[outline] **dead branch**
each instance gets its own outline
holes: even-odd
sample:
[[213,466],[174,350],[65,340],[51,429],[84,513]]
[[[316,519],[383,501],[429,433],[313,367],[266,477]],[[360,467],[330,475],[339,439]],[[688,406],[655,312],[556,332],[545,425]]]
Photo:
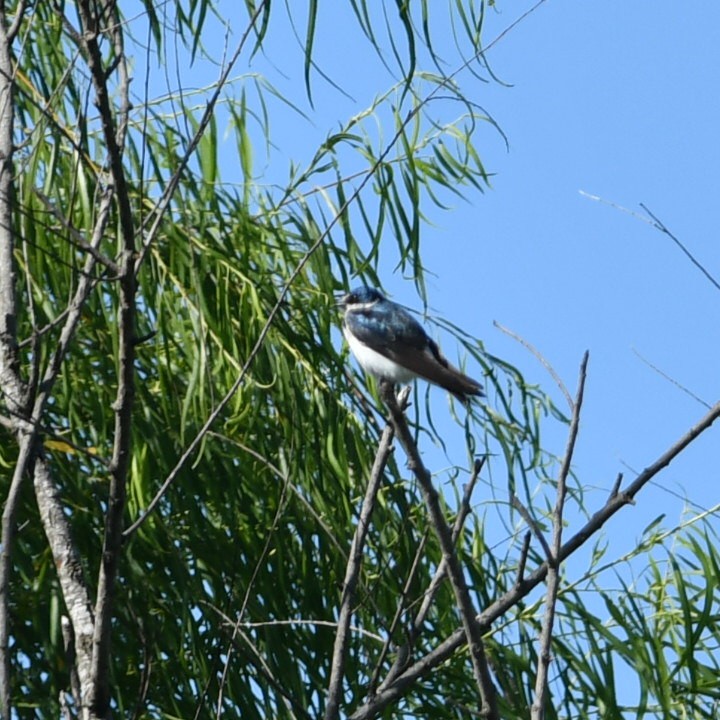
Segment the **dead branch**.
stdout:
[[589,355],[586,351],[581,363],[579,383],[575,401],[572,406],[572,416],[566,450],[558,476],[555,507],[553,513],[553,537],[551,553],[547,560],[548,565],[546,603],[539,645],[538,660],[534,698],[531,710],[531,720],[541,720],[544,716],[545,700],[547,693],[547,679],[551,656],[550,652],[554,620],[560,580],[559,571],[560,566],[559,557],[561,548],[564,506],[567,489],[567,483],[578,432],[583,399]]
[[432,483],[431,475],[424,465],[403,413],[397,403],[392,383],[382,382],[381,387],[383,399],[389,410],[391,421],[398,439],[406,453],[409,467],[419,482],[424,498],[432,528],[438,538],[463,626],[463,633],[468,643],[475,678],[480,695],[481,703],[480,715],[491,720],[499,719],[495,689],[485,653],[482,635],[483,631],[477,621],[475,612],[462,568],[456,553],[451,531],[442,512],[438,493]]

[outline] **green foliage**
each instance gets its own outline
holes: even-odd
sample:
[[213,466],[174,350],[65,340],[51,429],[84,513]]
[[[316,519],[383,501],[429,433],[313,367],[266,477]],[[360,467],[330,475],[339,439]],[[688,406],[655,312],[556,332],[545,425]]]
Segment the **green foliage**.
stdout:
[[[339,338],[334,295],[358,277],[375,284],[391,262],[414,281],[420,298],[426,299],[421,241],[426,207],[487,189],[491,177],[474,142],[478,126],[494,123],[444,68],[433,43],[438,6],[429,2],[388,4],[380,21],[374,4],[351,1],[360,33],[395,76],[368,107],[327,132],[307,156],[291,157],[287,174],[277,168],[273,115],[280,108],[303,120],[298,104],[248,67],[231,86],[185,166],[185,154],[212,91],[159,93],[155,64],[167,69],[172,46],[196,62],[220,59],[203,34],[223,13],[209,0],[177,2],[174,22],[167,7],[144,0],[141,5],[119,2],[127,22],[125,51],[137,62],[137,103],[130,116],[124,158],[139,246],[136,388],[126,524],[142,515],[214,409],[241,375],[239,388],[147,520],[126,543],[121,561],[112,640],[114,701],[119,717],[192,717],[224,712],[245,718],[319,717],[323,712],[337,614],[350,541],[382,427],[381,407],[349,363]],[[16,43],[16,214],[19,326],[24,378],[33,385],[54,351],[68,301],[77,285],[107,174],[105,149],[83,57],[53,3],[30,3]],[[692,536],[663,572],[653,564],[646,589],[612,594],[597,588],[612,621],[600,622],[577,593],[563,593],[556,691],[547,717],[642,716],[711,718],[717,695],[717,557],[711,538]],[[118,372],[118,218],[115,211],[97,251],[106,260],[93,271],[94,287],[43,419],[43,440],[93,595],[101,557]],[[541,447],[541,421],[567,422],[541,391],[459,329],[439,320],[483,372],[492,404],[475,408],[456,428],[466,439],[467,455],[439,479],[448,496],[461,485],[473,457],[487,453],[489,484],[511,536],[499,548],[478,520],[459,542],[479,608],[486,607],[515,584],[521,543],[518,520],[506,507],[509,489],[538,509],[552,496],[557,459]],[[387,672],[440,559],[417,489],[400,461],[391,460],[370,531],[347,661],[345,703],[349,709],[362,703],[369,685]],[[70,679],[61,630],[64,603],[29,482],[23,489],[11,590],[15,705],[22,711],[55,718]],[[541,606],[533,596],[493,631],[488,643],[506,717],[523,717],[531,703]],[[471,717],[476,692],[465,652],[459,652],[384,716]],[[485,3],[456,1],[447,10],[461,63],[479,77],[490,77],[480,49]],[[430,650],[460,624],[450,591],[442,586],[424,626],[417,652]],[[312,94],[320,5],[311,1],[292,20],[304,23],[303,73],[308,100]],[[242,58],[259,57],[281,9],[278,4],[246,2],[247,18],[258,18]],[[631,667],[641,679],[640,700],[621,705],[614,693],[618,662]],[[423,438],[443,446],[436,410],[416,395],[414,414]],[[16,453],[12,435],[0,425],[0,477],[6,486]],[[179,167],[183,170],[164,217],[158,202]],[[223,174],[234,161],[239,169],[240,184],[224,183]],[[110,69],[116,49],[106,40],[104,61]],[[537,566],[544,559],[532,551],[527,563]]]

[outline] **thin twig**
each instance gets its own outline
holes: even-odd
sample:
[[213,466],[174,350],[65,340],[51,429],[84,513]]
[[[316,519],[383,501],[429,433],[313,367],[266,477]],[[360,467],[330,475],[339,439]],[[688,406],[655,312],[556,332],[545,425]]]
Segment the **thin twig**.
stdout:
[[[325,720],[335,720],[339,717],[344,671],[355,593],[359,580],[362,558],[371,517],[382,481],[387,462],[391,454],[394,431],[392,424],[388,424],[384,430],[380,440],[370,475],[347,562],[331,664],[331,672],[328,689],[328,696],[324,716]],[[403,390],[399,399],[400,403],[404,407],[409,396],[410,386]]]
[[527,531],[524,536],[520,557],[518,563],[518,572],[516,582],[516,586],[523,582],[525,569],[529,552],[532,535],[532,531]]
[[700,404],[709,409],[711,405],[698,396],[686,387],[657,367],[644,357],[634,348],[632,350],[635,355],[643,362],[662,377],[667,380],[693,399]]
[[407,424],[405,417],[397,402],[392,384],[382,381],[381,390],[383,399],[388,408],[392,424],[396,435],[408,458],[408,466],[419,482],[424,498],[431,526],[438,539],[462,622],[464,633],[468,643],[474,674],[481,700],[481,716],[490,720],[499,720],[499,715],[495,690],[485,652],[481,628],[477,622],[475,612],[462,567],[456,553],[451,531],[442,512],[439,496],[432,482],[431,475],[422,462],[418,449]]
[[664,224],[656,215],[655,216],[643,202],[638,204],[649,216],[648,218],[635,211],[596,195],[581,190],[580,194],[589,199],[609,206],[642,221],[668,236],[713,285],[716,289],[720,290],[720,283],[709,272],[692,254],[685,246]]
[[644,209],[652,219],[654,223],[654,227],[670,238],[713,285],[716,289],[720,290],[720,284],[698,260],[694,256],[685,246],[649,209],[644,203],[640,203],[640,207]]
[[[563,544],[558,555],[558,561],[562,562],[575,552],[591,537],[602,528],[606,522],[626,505],[632,503],[635,496],[659,473],[720,418],[720,401],[713,408],[642,472],[637,477],[624,491],[610,498],[586,523],[579,531]],[[408,692],[418,680],[449,659],[465,642],[465,631],[461,627],[424,656],[411,665],[390,683],[381,686],[377,694],[350,716],[350,720],[370,720]],[[548,562],[544,561],[537,569],[499,598],[476,618],[481,630],[486,631],[493,622],[504,615],[547,577]]]
[[569,408],[573,408],[573,401],[564,383],[552,366],[536,348],[528,341],[509,329],[505,327],[496,321],[493,322],[494,326],[502,332],[514,339],[530,351],[536,359],[540,362],[550,375],[564,395]]
[[547,541],[539,526],[529,511],[522,503],[515,493],[512,493],[511,500],[512,507],[516,509],[528,525],[542,547],[547,560],[552,560],[552,552],[550,546]]
[[589,354],[586,350],[581,362],[577,394],[573,407],[567,445],[557,482],[556,503],[553,512],[553,543],[551,552],[548,557],[547,586],[545,609],[539,643],[538,660],[534,697],[531,709],[531,720],[543,720],[548,686],[548,672],[551,659],[551,647],[553,627],[560,581],[560,562],[559,558],[562,545],[562,537],[564,506],[567,490],[567,480],[569,475],[579,428],[580,415],[582,407]]

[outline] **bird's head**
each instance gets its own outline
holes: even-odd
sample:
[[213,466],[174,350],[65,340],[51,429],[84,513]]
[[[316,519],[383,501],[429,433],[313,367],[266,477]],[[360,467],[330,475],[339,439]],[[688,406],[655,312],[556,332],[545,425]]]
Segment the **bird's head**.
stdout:
[[344,309],[366,309],[373,305],[379,301],[384,300],[384,296],[378,291],[373,288],[365,286],[361,286],[352,290],[338,300],[338,305]]

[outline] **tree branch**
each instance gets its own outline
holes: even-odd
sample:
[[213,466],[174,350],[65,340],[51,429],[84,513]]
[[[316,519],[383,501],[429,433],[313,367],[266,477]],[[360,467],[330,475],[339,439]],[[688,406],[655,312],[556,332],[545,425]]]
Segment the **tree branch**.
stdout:
[[[335,720],[339,717],[344,671],[355,593],[359,578],[364,547],[376,499],[382,482],[384,470],[391,453],[394,434],[393,426],[388,424],[382,434],[366,490],[360,514],[351,546],[346,571],[331,664],[331,672],[328,690],[328,698],[324,716],[325,720]],[[404,409],[411,389],[407,387],[402,392],[399,398],[400,404]]]
[[83,713],[88,701],[88,693],[93,683],[92,676],[92,662],[94,622],[91,597],[74,541],[71,534],[69,521],[62,500],[60,489],[52,478],[50,470],[44,458],[40,455],[35,462],[33,475],[36,498],[42,522],[52,554],[64,600],[71,621],[74,638],[75,662],[79,683],[80,705],[77,712],[81,719],[85,717]]
[[381,390],[383,399],[389,409],[391,422],[396,435],[407,455],[409,467],[419,482],[424,498],[431,524],[440,544],[442,553],[463,625],[463,632],[469,646],[475,679],[479,690],[481,701],[480,716],[492,720],[499,720],[495,689],[485,653],[481,627],[477,621],[474,608],[461,566],[456,553],[451,531],[443,515],[438,494],[432,483],[431,475],[422,462],[416,445],[408,427],[405,417],[397,402],[392,383],[381,382]]
[[531,709],[531,720],[543,720],[544,714],[548,671],[551,658],[551,641],[560,579],[559,575],[564,506],[567,489],[567,483],[579,427],[580,412],[582,407],[589,355],[586,350],[581,363],[579,383],[575,401],[572,406],[572,418],[570,426],[567,447],[558,478],[556,502],[553,514],[553,542],[550,555],[547,560],[548,567],[547,578],[546,608],[540,638],[534,700]]
[[[579,531],[563,544],[558,555],[558,561],[562,562],[579,548],[625,505],[633,503],[634,498],[650,480],[665,468],[720,417],[720,401],[716,405],[657,459],[638,475],[625,491],[614,494],[588,521]],[[369,720],[405,694],[416,681],[450,658],[465,643],[465,628],[460,628],[434,649],[409,667],[391,683],[380,689],[377,695],[367,702],[350,716],[351,720]],[[546,561],[530,575],[516,584],[500,598],[475,618],[484,632],[499,618],[547,578],[548,562]]]
[[[21,377],[17,335],[16,279],[14,258],[15,242],[13,227],[13,150],[15,73],[12,60],[11,45],[24,9],[21,2],[15,21],[8,31],[4,2],[0,6],[0,387],[10,412],[22,416],[26,413],[26,389]],[[16,516],[20,487],[32,454],[33,439],[23,431],[16,429],[19,445],[19,455],[2,514],[2,550],[0,554],[0,712],[4,718],[11,718],[10,658],[9,643],[9,585]]]
[[[420,607],[417,612],[410,627],[407,640],[398,651],[396,659],[381,686],[386,686],[405,669],[412,648],[420,633],[430,611],[433,601],[442,581],[445,577],[447,572],[447,565],[443,557],[437,568],[428,588],[425,592]],[[472,473],[469,481],[465,486],[459,509],[452,530],[452,545],[456,545],[466,518],[469,514],[471,497],[483,466],[487,460],[485,456],[475,461]]]
[[119,68],[118,90],[121,105],[116,115],[111,107],[107,73],[98,41],[100,19],[110,22],[110,17],[104,18],[94,15],[104,9],[116,12],[114,5],[101,6],[88,0],[79,0],[78,8],[82,32],[81,40],[86,55],[102,126],[108,161],[116,190],[120,228],[119,277],[118,386],[114,405],[115,417],[108,503],[95,609],[96,614],[93,641],[91,697],[89,703],[91,713],[104,718],[110,709],[110,637],[116,578],[122,545],[122,529],[126,498],[126,486],[131,454],[131,421],[135,390],[134,383],[136,292],[135,261],[135,231],[129,192],[123,165],[125,126],[129,104],[129,81],[122,43],[117,37],[118,29],[111,30],[115,54],[113,66]]

